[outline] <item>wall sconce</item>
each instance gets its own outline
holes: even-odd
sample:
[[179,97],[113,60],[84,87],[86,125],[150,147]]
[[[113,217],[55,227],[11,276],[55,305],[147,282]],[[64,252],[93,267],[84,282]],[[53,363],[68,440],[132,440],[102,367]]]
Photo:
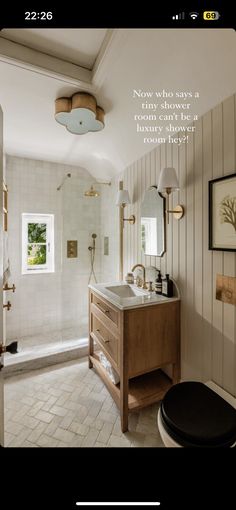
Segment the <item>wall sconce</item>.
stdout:
[[160,175],[158,185],[158,191],[162,193],[166,193],[167,197],[167,208],[166,206],[167,221],[169,224],[169,213],[173,213],[175,219],[181,219],[184,214],[184,209],[182,205],[178,204],[173,210],[169,210],[169,196],[171,192],[179,190],[179,185],[175,169],[171,167],[167,167],[162,169]]
[[119,278],[122,282],[123,278],[123,236],[124,222],[127,221],[131,224],[135,224],[135,217],[136,216],[132,215],[128,218],[124,218],[124,209],[126,205],[131,203],[128,191],[123,189],[123,181],[119,181],[119,190],[117,195],[116,204],[119,208]]
[[[117,196],[116,205],[121,207],[124,209],[125,206],[131,203],[129,195],[129,193],[127,190],[119,189]],[[132,215],[128,218],[122,218],[124,222],[127,221],[131,224],[134,224],[135,222],[135,217],[136,216]],[[124,223],[123,224],[123,228],[124,227]]]

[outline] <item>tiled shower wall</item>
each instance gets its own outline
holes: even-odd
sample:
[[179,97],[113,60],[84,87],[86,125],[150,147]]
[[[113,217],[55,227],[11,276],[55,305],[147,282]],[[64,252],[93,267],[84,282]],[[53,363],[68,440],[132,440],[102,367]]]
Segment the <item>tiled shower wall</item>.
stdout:
[[[6,161],[6,179],[9,190],[9,216],[8,239],[11,274],[10,282],[14,282],[16,286],[16,292],[7,294],[13,306],[10,311],[6,312],[7,326],[7,339],[41,334],[45,332],[61,330],[67,328],[77,328],[80,333],[82,325],[87,330],[88,310],[88,281],[90,270],[90,253],[87,248],[91,243],[91,235],[94,231],[97,235],[97,248],[95,262],[95,267],[98,279],[100,279],[100,198],[84,198],[84,192],[94,180],[86,170],[72,166],[63,165],[47,162],[7,156]],[[55,273],[21,275],[21,215],[23,213],[50,213],[55,215]],[[67,240],[78,240],[78,258],[71,259],[67,257],[66,248]],[[66,180],[61,190],[57,192],[57,188],[67,173],[71,173],[71,177]]]
[[[215,298],[216,273],[236,276],[236,253],[208,250],[208,180],[236,172],[236,96],[231,96],[197,121],[195,134],[189,135],[189,143],[185,145],[164,144],[153,150],[127,168],[120,177],[124,182],[124,188],[129,189],[132,204],[125,208],[125,216],[136,214],[136,222],[134,226],[126,224],[124,230],[124,274],[131,269],[132,265],[138,262],[160,268],[163,274],[170,273],[178,283],[181,294],[181,375],[183,379],[191,379],[205,381],[211,379],[236,397],[236,307],[230,304],[219,302]],[[174,165],[179,177],[180,191],[171,195],[170,208],[179,203],[185,207],[185,216],[178,222],[170,214],[170,222],[167,228],[167,248],[163,258],[144,256],[141,251],[140,232],[140,207],[145,191],[150,185],[157,184],[161,168]],[[110,234],[110,256],[102,256],[102,273],[113,280],[117,276],[119,259],[117,244],[118,221],[114,197],[118,188],[117,180],[112,186],[110,192],[109,206],[106,198],[102,195],[102,208],[107,212],[103,216],[102,230],[105,236]]]

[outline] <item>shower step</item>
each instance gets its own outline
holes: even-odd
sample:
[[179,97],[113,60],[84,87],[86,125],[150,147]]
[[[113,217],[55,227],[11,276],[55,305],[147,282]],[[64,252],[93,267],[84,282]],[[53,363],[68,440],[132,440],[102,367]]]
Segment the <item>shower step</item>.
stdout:
[[49,353],[47,352],[32,352],[26,355],[22,355],[20,360],[20,357],[16,355],[9,357],[5,356],[5,360],[4,367],[2,372],[5,378],[9,377],[33,370],[35,370],[46,367],[52,365],[69,361],[81,358],[88,355],[88,343],[84,341],[79,343],[81,344],[77,346],[72,346],[64,347],[63,350]]

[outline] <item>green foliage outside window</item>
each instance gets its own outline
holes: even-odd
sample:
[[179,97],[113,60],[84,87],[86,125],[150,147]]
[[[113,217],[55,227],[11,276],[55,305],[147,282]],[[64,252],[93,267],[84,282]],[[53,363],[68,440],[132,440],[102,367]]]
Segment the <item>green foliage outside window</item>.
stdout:
[[47,257],[46,246],[46,227],[47,227],[45,223],[28,223],[28,257],[27,261],[28,265],[45,265]]
[[46,224],[44,223],[28,223],[28,242],[31,243],[46,243]]

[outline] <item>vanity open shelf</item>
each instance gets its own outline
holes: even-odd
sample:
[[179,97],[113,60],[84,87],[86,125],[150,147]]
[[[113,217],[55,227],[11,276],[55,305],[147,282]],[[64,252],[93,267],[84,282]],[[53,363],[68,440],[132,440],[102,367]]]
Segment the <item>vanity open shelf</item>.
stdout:
[[[154,371],[134,378],[129,380],[128,401],[128,411],[130,412],[135,411],[152,404],[162,399],[167,391],[172,385],[172,381],[160,368]],[[105,369],[101,363],[98,356],[95,353],[92,357],[90,355],[91,361],[105,384],[113,397],[118,407],[120,408],[121,395],[120,394],[120,384],[115,385],[109,378]]]
[[[103,293],[101,285],[90,285],[89,312],[90,324],[89,347],[89,368],[94,367],[104,382],[120,410],[122,432],[128,431],[128,416],[129,412],[135,411],[161,400],[171,385],[179,381],[180,367],[180,301],[178,297],[155,300],[151,301],[143,297],[134,297],[133,305],[129,298],[117,301],[117,307],[109,298],[109,294]],[[116,385],[112,382],[97,353],[97,348],[104,354],[120,378],[120,383]],[[168,377],[162,370],[167,365],[172,365],[172,378]]]

